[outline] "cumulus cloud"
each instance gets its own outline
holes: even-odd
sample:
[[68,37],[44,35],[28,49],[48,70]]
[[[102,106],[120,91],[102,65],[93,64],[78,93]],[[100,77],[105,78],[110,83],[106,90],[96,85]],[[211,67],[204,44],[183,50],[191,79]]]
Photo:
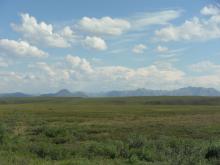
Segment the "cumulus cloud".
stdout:
[[[219,72],[214,72],[197,76],[192,76],[188,75],[183,71],[176,68],[171,65],[162,65],[153,64],[145,67],[133,68],[122,66],[92,66],[88,60],[78,56],[68,55],[65,58],[65,62],[58,66],[51,64],[50,65],[44,62],[37,63],[33,66],[38,69],[32,72],[28,73],[6,72],[0,71],[1,81],[1,88],[7,89],[7,85],[12,83],[19,82],[19,88],[27,90],[28,86],[31,90],[33,88],[26,84],[31,84],[38,89],[59,89],[65,87],[74,90],[74,89],[81,90],[97,91],[97,86],[99,87],[98,91],[106,90],[119,89],[123,90],[124,89],[147,88],[156,89],[165,89],[176,88],[184,86],[199,86],[210,87],[210,86],[219,88],[220,79]],[[208,62],[201,62],[200,67],[198,63],[195,69],[207,68],[207,67],[213,70],[219,70],[219,65]],[[69,65],[65,65],[67,61]]]
[[132,50],[133,53],[138,54],[143,54],[146,48],[147,50],[147,47],[146,46],[142,44],[137,44],[139,45],[135,45]]
[[188,41],[193,40],[206,40],[220,38],[220,13],[218,12],[219,8],[216,6],[207,6],[202,9],[201,13],[210,16],[206,19],[201,19],[197,17],[193,17],[192,19],[188,20],[186,20],[183,24],[179,26],[169,25],[169,26],[156,31],[155,33],[158,39],[164,41],[179,41],[184,40]]
[[219,72],[220,74],[220,65],[216,64],[212,63],[214,62],[208,61],[203,61],[196,63],[189,66],[190,69],[196,72],[208,72],[206,71]]
[[[68,71],[69,75],[69,81],[81,84],[83,83],[85,88],[90,87],[90,89],[99,86],[103,86],[103,89],[106,88],[110,89],[115,88],[125,87],[131,88],[146,87],[146,85],[149,87],[156,87],[161,83],[174,84],[178,81],[182,80],[185,74],[185,73],[171,66],[167,67],[161,67],[156,65],[152,65],[145,67],[137,68],[137,69],[121,66],[92,66],[88,60],[78,57],[80,56],[67,55],[65,59],[70,65],[64,65],[68,68],[59,68],[59,70],[64,70]],[[58,75],[53,75],[56,77]],[[48,72],[47,70],[44,71]],[[58,72],[60,71],[55,71]]]
[[100,79],[106,89],[128,89],[141,88],[139,87],[146,88],[157,88],[163,84],[165,88],[172,84],[173,85],[174,85],[179,81],[181,81],[184,77],[185,73],[179,70],[172,67],[165,68],[161,68],[155,65],[150,65],[150,66],[138,68],[137,69],[121,66],[107,66],[95,68],[95,76],[94,74],[90,82],[95,82],[98,84],[100,83]]
[[83,42],[84,46],[88,47],[89,48],[95,49],[101,51],[105,50],[107,49],[107,45],[106,43],[102,38],[94,36],[93,37],[87,36]]
[[111,35],[115,36],[120,35],[124,32],[128,30],[130,27],[130,23],[127,21],[123,19],[119,19],[115,18],[115,19],[110,17],[94,18],[84,17],[79,21],[79,25],[82,30],[92,33],[99,34]]
[[37,80],[40,84],[45,83],[47,83],[44,85],[51,85],[53,86],[64,82],[69,80],[70,77],[69,70],[68,70],[64,68],[60,68],[55,65],[46,63],[47,62],[38,62],[29,67],[35,69],[35,72],[36,73],[32,74],[32,78],[34,74],[34,79],[29,79],[32,80],[36,80],[37,77]]
[[164,46],[158,45],[156,49],[157,52],[160,53],[166,53],[170,50],[168,48]]
[[199,73],[199,75],[197,76],[188,75],[183,81],[183,83],[185,86],[189,84],[192,86],[196,86],[211,87],[219,89],[220,88],[219,83],[220,85],[220,65],[212,62],[213,61],[200,61],[200,62],[190,65],[189,68],[191,72],[193,71]]
[[103,76],[107,76],[111,79],[115,80],[119,80],[124,81],[122,80],[128,81],[126,80],[133,81],[137,86],[140,80],[145,82],[146,83],[147,81],[151,81],[151,82],[160,80],[161,81],[174,81],[182,79],[182,78],[184,75],[184,73],[183,72],[171,67],[167,68],[161,68],[155,65],[149,65],[151,66],[134,69],[120,66],[115,66],[101,67],[99,71],[96,73],[103,73]]
[[83,58],[78,57],[80,56],[67,55],[64,60],[63,62],[59,63],[59,65],[55,64],[49,64],[45,62],[38,62],[33,64],[29,66],[29,70],[33,69],[35,77],[39,78],[37,80],[39,84],[44,84],[44,88],[45,86],[56,87],[61,88],[62,85],[67,85],[67,84],[71,85],[75,84],[80,83],[86,79],[87,79],[93,75],[93,69],[91,65],[90,66],[90,62]]
[[168,24],[170,21],[175,19],[179,17],[181,13],[181,11],[177,10],[163,10],[165,11],[153,12],[145,12],[136,14],[125,19],[117,18],[112,18],[108,16],[100,18],[96,18],[84,17],[79,21],[78,25],[80,29],[85,31],[91,33],[99,35],[108,35],[117,36],[122,34],[130,30],[134,30],[144,28],[151,25],[159,25]]
[[216,15],[220,14],[220,10],[217,6],[211,5],[207,5],[209,6],[205,6],[205,7],[201,9],[200,13],[204,15]]
[[[30,88],[30,90],[49,89],[54,88],[59,89],[63,87],[72,89],[87,90],[100,90],[147,88],[171,88],[192,85],[211,86],[215,86],[219,88],[220,80],[220,65],[214,63],[210,61],[203,61],[189,66],[191,71],[200,72],[198,76],[187,74],[182,70],[172,66],[171,60],[175,60],[176,54],[183,50],[173,50],[159,44],[155,49],[163,58],[161,63],[156,63],[142,67],[136,68],[121,66],[108,65],[92,62],[80,56],[71,55],[67,55],[59,61],[59,64],[43,62],[37,62],[32,65],[32,68],[28,68],[25,73],[20,72],[6,72],[0,71],[1,82],[0,83],[0,89],[7,89],[9,86],[15,89],[14,84],[18,82],[16,88],[23,89]],[[131,42],[144,36],[141,30],[146,30],[148,26],[155,25],[162,25],[163,27],[155,32],[156,36],[159,40],[166,41],[179,41],[204,40],[220,38],[220,14],[218,6],[209,5],[200,10],[202,17],[194,17],[177,26],[170,24],[172,20],[177,19],[180,15],[182,11],[168,10],[151,13],[140,13],[125,19],[113,18],[109,17],[95,18],[84,17],[77,23],[79,31],[82,35],[81,43],[87,48],[103,51],[109,48],[103,38],[108,37],[108,41],[117,35],[116,39],[119,39],[119,34],[127,42]],[[54,47],[65,48],[70,47],[74,39],[75,34],[69,25],[61,29],[54,29],[53,25],[44,22],[40,22],[34,17],[27,14],[21,14],[22,19],[21,24],[12,24],[12,28],[23,35],[23,37],[26,41],[19,40],[19,41],[4,39],[0,39],[0,50],[6,55],[15,55],[21,57],[45,57],[49,55],[42,50],[32,45],[33,43],[43,45]],[[143,44],[137,44],[132,49],[132,53],[141,54],[148,48]],[[0,67],[7,67],[9,63],[0,57]],[[116,47],[114,51],[118,53],[125,51],[124,47],[119,49]],[[119,41],[114,45],[119,45],[123,42]],[[129,34],[123,34],[130,31]]]
[[44,22],[38,22],[35,17],[28,15],[30,14],[24,13],[22,15],[21,13],[22,23],[20,24],[16,24],[12,23],[11,25],[13,29],[17,32],[20,32],[23,36],[26,39],[33,43],[50,46],[51,47],[56,47],[63,48],[70,47],[71,45],[71,41],[73,38],[73,32],[69,26],[68,28],[68,26],[63,29],[62,29],[60,33],[54,31],[54,29],[52,25]]
[[5,81],[9,81],[14,80],[12,81],[17,80],[18,81],[23,79],[24,77],[23,78],[22,74],[11,71],[7,71],[9,72],[0,72],[0,76],[2,79],[0,80]]
[[36,47],[29,44],[28,42],[24,41],[19,41],[4,39],[0,39],[0,49],[8,55],[13,55],[21,57],[47,57],[48,55],[49,54],[45,52]]
[[210,87],[214,88],[219,89],[220,79],[220,78],[219,74],[205,74],[207,75],[195,76],[190,76],[183,80],[182,82],[182,86],[186,86],[190,84],[190,86],[198,86],[210,88]]
[[66,39],[69,39],[70,40],[74,38],[74,33],[70,27],[68,26],[66,26],[61,30],[60,35]]
[[[4,73],[0,71],[0,75],[4,77],[1,82],[6,84],[12,82],[14,83],[15,81],[19,82],[19,88],[27,90],[26,88],[33,89],[33,85],[37,89],[49,89],[53,88],[59,89],[63,87],[80,90],[80,89],[84,90],[97,91],[97,86],[99,87],[98,91],[106,90],[119,89],[133,89],[142,87],[143,88],[157,88],[162,85],[164,88],[171,87],[184,79],[185,73],[182,71],[172,67],[172,66],[161,67],[153,64],[145,67],[135,68],[128,67],[122,66],[106,66],[102,65],[98,66],[91,65],[91,63],[87,59],[72,55],[67,55],[63,61],[58,65],[54,64],[49,64],[45,62],[37,62],[32,64],[27,71],[29,73]],[[32,86],[28,86],[27,84],[32,84]]]
[[36,65],[38,68],[44,71],[45,71],[45,72],[48,76],[52,77],[56,75],[56,73],[53,68],[50,67],[47,63],[43,62],[38,62]]
[[70,65],[71,63],[72,68],[81,70],[86,72],[91,73],[93,70],[90,64],[90,62],[88,62],[85,58],[81,58],[77,56],[69,55],[66,56],[66,60]]

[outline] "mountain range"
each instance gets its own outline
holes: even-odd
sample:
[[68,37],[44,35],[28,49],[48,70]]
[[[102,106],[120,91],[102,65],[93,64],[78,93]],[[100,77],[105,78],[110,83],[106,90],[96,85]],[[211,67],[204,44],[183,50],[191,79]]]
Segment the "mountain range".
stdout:
[[[186,88],[182,88],[174,90],[161,90],[141,89],[131,90],[113,91],[97,93],[87,93],[79,91],[77,92],[71,92],[67,89],[63,89],[55,93],[49,93],[36,96],[42,97],[83,97],[81,98],[90,97],[120,97],[139,96],[220,96],[220,91],[217,90],[213,88],[193,87],[184,87]],[[35,96],[37,95],[34,95],[26,94],[21,92],[18,92],[14,93],[10,93],[0,94],[0,97],[31,97]]]
[[194,87],[193,87],[185,87],[187,88],[182,88],[174,90],[158,90],[142,89],[123,91],[111,91],[106,93],[106,96],[110,97],[119,96],[121,97],[126,96],[220,96],[220,91],[217,90],[213,88]]
[[85,92],[82,92],[78,91],[80,92],[75,92],[73,93],[69,91],[67,89],[63,89],[55,93],[43,94],[39,96],[46,97],[88,97],[87,94],[83,93]]

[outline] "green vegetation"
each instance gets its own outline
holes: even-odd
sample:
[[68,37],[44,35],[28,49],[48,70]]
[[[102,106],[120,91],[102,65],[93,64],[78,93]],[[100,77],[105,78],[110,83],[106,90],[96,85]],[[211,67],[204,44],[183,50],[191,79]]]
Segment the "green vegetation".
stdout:
[[7,165],[9,164],[18,165],[42,164],[47,165],[101,165],[105,164],[112,165],[134,164],[141,165],[209,165],[216,165],[220,164],[220,98],[216,97],[148,97],[110,98],[89,98],[85,99],[77,98],[39,98],[4,98],[0,99],[0,165]]

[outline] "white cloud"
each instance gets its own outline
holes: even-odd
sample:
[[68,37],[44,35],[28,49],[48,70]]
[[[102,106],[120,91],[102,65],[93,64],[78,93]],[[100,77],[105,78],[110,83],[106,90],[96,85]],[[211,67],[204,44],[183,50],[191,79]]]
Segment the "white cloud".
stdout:
[[[91,85],[99,86],[99,83],[103,88],[108,88],[108,90],[112,89],[123,88],[127,87],[128,88],[133,88],[146,87],[146,86],[154,88],[164,83],[168,83],[172,84],[183,79],[185,73],[181,71],[170,66],[166,67],[161,67],[156,65],[152,65],[145,67],[137,68],[137,69],[121,66],[91,66],[89,62],[85,59],[75,56],[68,55],[66,58],[67,61],[70,62],[73,70],[70,72],[74,78],[77,76],[79,82],[83,81],[87,81],[83,84],[86,86],[93,86]],[[83,67],[83,63],[86,61],[88,67]],[[89,72],[82,72],[82,68],[87,68],[83,70],[89,70]]]
[[29,44],[28,42],[24,41],[19,41],[4,39],[0,39],[0,49],[4,52],[9,55],[13,55],[21,57],[47,57],[48,55],[49,54],[41,50],[36,47]]
[[158,86],[165,85],[162,87],[166,88],[168,86],[172,87],[174,85],[179,81],[181,81],[184,77],[184,72],[183,72],[172,67],[164,67],[162,68],[155,65],[152,65],[145,67],[135,69],[127,67],[121,66],[91,66],[91,72],[86,72],[81,69],[82,66],[81,61],[83,59],[75,56],[73,57],[69,55],[67,59],[71,64],[69,69],[65,68],[67,69],[70,76],[69,83],[74,84],[74,89],[80,89],[93,91],[97,91],[97,86],[99,87],[99,91],[105,90],[120,89],[133,89],[142,87],[153,88],[157,88]]
[[189,68],[194,71],[197,72],[208,72],[206,71],[219,72],[220,74],[220,65],[216,64],[212,63],[214,62],[208,61],[201,61],[201,62],[194,64],[190,65],[190,66]]
[[67,55],[66,57],[66,61],[71,64],[71,66],[75,69],[80,69],[82,71],[87,72],[89,73],[93,71],[92,66],[91,68],[90,61],[89,63],[86,59],[78,57],[79,56]]
[[215,88],[220,89],[220,85],[219,87],[220,81],[220,65],[218,64],[216,64],[210,61],[200,61],[200,62],[193,64],[189,66],[190,71],[198,72],[199,74],[199,76],[196,76],[188,75],[188,77],[184,79],[183,84],[187,85],[189,84],[192,86],[212,87]]
[[[48,89],[57,90],[65,87],[71,90],[81,90],[97,92],[97,86],[99,87],[98,91],[109,90],[115,89],[116,90],[143,88],[158,89],[172,89],[181,87],[186,86],[193,86],[214,87],[219,88],[220,78],[219,69],[219,65],[208,62],[202,62],[202,67],[196,69],[200,69],[206,67],[213,70],[217,72],[207,73],[201,76],[191,76],[176,68],[171,65],[162,65],[154,64],[144,67],[137,68],[133,68],[122,66],[92,66],[89,61],[83,58],[76,56],[71,55],[67,55],[63,64],[58,66],[53,64],[50,65],[44,62],[36,63],[34,67],[39,69],[33,71],[29,69],[30,73],[8,72],[0,72],[1,80],[1,86],[2,90],[9,89],[10,84],[11,89],[15,89],[14,82],[18,83],[19,89],[27,90],[28,89],[33,90],[33,85],[37,90],[39,89],[44,90]],[[67,61],[70,65],[65,65]],[[32,84],[32,87],[28,86],[28,84]]]
[[95,18],[83,17],[79,22],[79,27],[85,31],[93,33],[98,34],[115,35],[114,36],[120,35],[124,32],[128,30],[130,28],[130,24],[128,21],[121,19],[114,19],[110,17],[105,17],[99,18],[101,19]]
[[[3,78],[1,83],[7,83],[11,84],[18,80],[19,84],[19,89],[30,90],[37,89],[37,90],[41,89],[59,89],[64,87],[68,88],[72,90],[82,90],[97,91],[97,86],[99,87],[98,91],[106,90],[119,89],[123,89],[148,88],[157,88],[163,85],[163,88],[172,87],[184,79],[185,73],[171,66],[163,66],[151,65],[144,67],[137,68],[133,68],[122,66],[92,66],[88,60],[80,57],[71,55],[67,55],[64,61],[59,65],[54,64],[50,64],[43,62],[38,62],[29,67],[28,72],[30,73],[10,73],[4,74],[0,72]],[[16,87],[11,86],[13,90]],[[28,84],[32,84],[32,86],[28,86]],[[68,63],[69,65],[65,64]]]
[[58,68],[58,67],[54,65],[50,65],[45,62],[38,62],[32,66],[30,67],[36,69],[37,69],[36,76],[34,77],[38,77],[38,79],[39,83],[43,83],[39,81],[47,82],[46,83],[47,85],[51,85],[52,84],[56,85],[58,83],[63,83],[63,81],[68,81],[70,77],[69,71],[63,68]]
[[35,17],[28,15],[30,14],[24,13],[26,14],[21,14],[22,22],[20,25],[15,24],[11,24],[12,28],[16,31],[22,33],[23,37],[33,43],[39,44],[42,45],[46,45],[52,47],[66,48],[71,46],[71,41],[73,37],[73,31],[68,26],[61,30],[61,34],[56,32],[54,32],[53,26],[44,22],[38,22]]
[[133,53],[138,54],[143,54],[146,48],[147,50],[147,47],[146,46],[142,44],[137,44],[139,45],[135,45],[132,50]]
[[182,79],[182,78],[184,75],[184,73],[183,72],[171,67],[164,68],[161,68],[155,65],[151,65],[147,67],[145,67],[134,69],[120,66],[116,66],[102,67],[98,69],[100,70],[96,72],[104,75],[101,76],[107,76],[109,79],[123,81],[129,81],[136,84],[138,87],[138,83],[143,80],[146,84],[149,81],[153,82],[153,81],[157,82],[159,81],[163,82],[170,81],[170,82]]
[[175,10],[163,10],[165,11],[154,12],[148,13],[150,12],[141,13],[137,14],[134,16],[130,18],[130,21],[133,29],[146,28],[147,26],[154,25],[160,25],[167,24],[171,21],[179,17],[181,13],[181,11]]
[[[215,9],[211,9],[209,5],[209,7],[205,7],[202,9],[202,13],[211,16],[207,18],[209,19],[201,19],[197,17],[194,17],[190,20],[186,20],[183,24],[179,26],[169,25],[169,26],[156,31],[155,33],[158,39],[164,41],[174,41],[189,40],[187,41],[194,40],[206,40],[220,38],[220,13],[212,10],[214,10]],[[220,8],[216,7],[215,10],[216,10]]]
[[217,6],[211,5],[207,5],[209,6],[205,6],[205,7],[201,9],[200,13],[204,15],[216,15],[220,14],[220,10]]
[[166,53],[170,50],[168,48],[164,46],[158,45],[156,49],[157,52],[160,53]]
[[[11,88],[37,90],[42,89],[47,90],[53,88],[59,89],[64,87],[75,90],[92,90],[96,91],[99,86],[99,91],[103,90],[122,89],[148,88],[165,89],[192,85],[213,86],[220,88],[220,65],[214,63],[209,61],[202,61],[189,67],[191,71],[187,76],[184,71],[172,66],[172,61],[176,60],[177,55],[181,50],[172,50],[162,45],[158,45],[155,49],[162,57],[159,61],[147,66],[136,68],[123,66],[105,65],[105,62],[101,63],[98,61],[92,62],[79,56],[72,55],[68,55],[57,64],[53,63],[39,62],[35,63],[32,67],[27,69],[27,73],[17,72],[6,72],[0,71],[0,90],[5,88],[11,84]],[[117,53],[126,52],[126,49],[122,45],[126,42],[132,42],[148,35],[148,31],[140,31],[146,30],[148,26],[155,25],[163,25],[163,28],[155,32],[157,36],[163,41],[202,40],[220,38],[220,15],[218,6],[209,5],[204,7],[201,11],[202,17],[195,17],[184,22],[178,26],[170,24],[170,22],[180,16],[181,12],[173,10],[168,10],[152,13],[141,13],[125,19],[115,19],[110,17],[96,18],[91,18],[85,17],[81,19],[77,25],[82,29],[81,33],[84,38],[80,40],[85,47],[100,50],[107,50],[108,46],[103,38],[107,37],[108,41],[112,41],[113,36],[123,36],[115,37],[116,41],[112,47],[115,49],[108,52]],[[75,34],[69,25],[55,31],[53,26],[44,22],[39,22],[33,17],[27,14],[22,14],[22,23],[17,25],[13,24],[12,26],[15,31],[22,33],[24,38],[29,42],[4,39],[0,39],[0,50],[7,55],[14,55],[22,57],[44,57],[49,54],[27,42],[56,47],[70,47],[73,41]],[[133,47],[132,52],[139,54],[143,53],[147,48],[145,44],[138,44]],[[10,64],[0,57],[0,67],[6,67]],[[200,76],[191,76],[192,71],[201,72]],[[117,45],[122,46],[119,50]],[[122,38],[124,42],[118,41]],[[123,34],[129,31],[132,33]],[[18,82],[16,87],[13,85]],[[101,34],[104,37],[100,38]]]
[[192,76],[187,78],[183,81],[183,85],[185,85],[185,86],[190,84],[190,86],[198,86],[210,88],[210,87],[219,89],[220,88],[219,86],[220,82],[220,78],[219,74],[207,74],[209,75],[195,76],[194,77]]
[[4,59],[0,57],[0,67],[8,67],[9,66],[8,62],[4,60]]
[[[93,74],[93,69],[89,62],[86,59],[71,55],[67,55],[65,58],[65,61],[61,62],[59,65],[55,64],[49,64],[45,62],[38,62],[34,64],[29,66],[29,68],[34,70],[34,73],[38,79],[39,84],[44,84],[48,86],[58,87],[62,85],[66,86],[65,85],[69,84],[73,85],[75,83],[79,83],[85,79]],[[66,64],[68,63],[69,65]]]
[[68,26],[66,26],[61,30],[60,35],[67,39],[71,39],[70,40],[74,38],[74,33],[70,27]]
[[205,31],[207,34],[206,28],[205,30],[202,24],[201,24],[199,19],[195,17],[195,18],[191,19],[193,20],[187,21],[182,25],[178,27],[171,25],[160,30],[156,31],[156,36],[162,40],[163,41],[173,41],[186,40],[190,40],[200,38],[205,38],[206,34],[201,32]]
[[0,80],[5,81],[18,80],[22,80],[23,78],[22,74],[21,74],[14,72],[11,71],[7,72],[0,72],[0,76],[2,79]]
[[36,65],[38,68],[46,72],[48,76],[52,77],[56,75],[55,71],[53,71],[55,70],[51,68],[47,63],[43,62],[38,62]]
[[94,36],[93,37],[87,36],[83,42],[83,43],[86,47],[102,51],[107,49],[107,46],[105,42],[102,38]]
[[100,18],[94,18],[84,17],[80,20],[78,24],[80,29],[84,30],[84,31],[92,33],[98,35],[110,35],[117,36],[122,34],[130,30],[134,30],[144,28],[151,25],[160,25],[167,24],[171,21],[179,17],[181,13],[181,11],[177,10],[163,10],[165,11],[153,12],[145,12],[136,14],[133,16],[127,17],[126,19],[112,18],[108,16]]

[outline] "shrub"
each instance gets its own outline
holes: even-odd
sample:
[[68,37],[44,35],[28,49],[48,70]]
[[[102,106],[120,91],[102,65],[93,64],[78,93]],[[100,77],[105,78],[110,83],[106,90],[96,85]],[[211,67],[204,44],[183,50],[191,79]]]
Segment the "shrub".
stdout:
[[129,148],[140,148],[144,146],[146,141],[145,141],[144,137],[137,135],[133,135],[128,138],[128,142]]
[[68,142],[69,140],[69,138],[67,137],[57,137],[53,139],[53,143],[58,144],[63,144]]
[[166,155],[168,156],[168,160],[172,162],[170,164],[174,165],[179,164],[187,165],[190,164],[203,164],[204,162],[203,152],[202,147],[193,141],[191,140],[180,140],[176,139],[178,140],[172,140],[170,143],[170,155]]
[[39,157],[42,158],[46,158],[46,156],[47,156],[49,152],[49,148],[48,145],[47,145],[43,143],[41,144],[32,145],[30,148],[30,152],[34,153],[35,154]]
[[30,148],[30,152],[34,153],[35,154],[39,157],[44,159],[47,158],[54,160],[61,160],[66,158],[69,157],[69,156],[75,154],[73,153],[69,150],[63,147],[56,145],[50,145],[46,143],[39,143],[41,144],[36,144],[31,146]]
[[6,133],[6,129],[5,125],[1,124],[0,125],[0,144],[3,144],[5,141]]
[[113,159],[117,157],[118,153],[117,151],[117,147],[114,145],[113,144],[99,143],[93,142],[95,143],[90,144],[88,148],[88,155],[89,157],[93,156],[91,157],[98,156],[102,156]]
[[136,164],[139,160],[137,156],[136,155],[132,155],[129,159],[129,163],[134,164]]
[[32,135],[38,135],[43,133],[46,128],[45,126],[39,126],[41,127],[37,127],[33,129],[32,130]]
[[119,148],[119,153],[121,157],[126,159],[130,158],[131,155],[129,149],[128,145],[124,144]]
[[211,146],[210,148],[209,146],[207,153],[206,152],[205,158],[209,160],[212,159],[220,159],[220,146]]
[[50,138],[59,137],[57,136],[62,136],[66,135],[66,130],[58,127],[52,127],[50,128],[46,128],[44,131],[45,135]]

